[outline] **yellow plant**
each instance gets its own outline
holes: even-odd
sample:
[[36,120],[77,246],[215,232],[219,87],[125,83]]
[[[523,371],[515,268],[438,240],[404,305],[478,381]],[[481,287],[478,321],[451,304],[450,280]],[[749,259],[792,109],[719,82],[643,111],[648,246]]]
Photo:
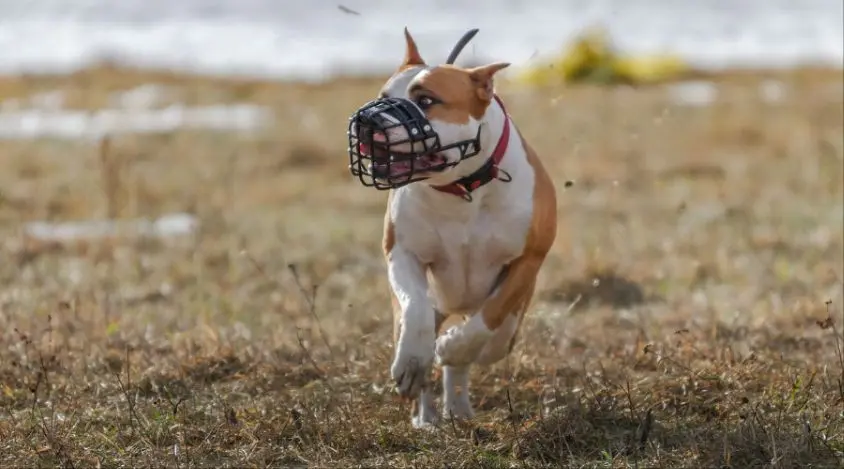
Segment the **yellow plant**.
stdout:
[[650,83],[675,78],[687,72],[689,68],[681,58],[671,55],[627,56],[620,56],[614,51],[606,33],[599,29],[590,29],[581,35],[558,56],[550,61],[529,67],[516,77],[516,81],[527,85],[538,86],[560,84],[569,82],[586,81],[605,83],[619,82],[640,83]]

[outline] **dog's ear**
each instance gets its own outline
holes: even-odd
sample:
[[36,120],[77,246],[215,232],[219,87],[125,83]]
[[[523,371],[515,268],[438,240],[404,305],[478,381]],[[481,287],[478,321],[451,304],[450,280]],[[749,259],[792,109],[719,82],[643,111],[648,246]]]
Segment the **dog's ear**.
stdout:
[[405,26],[404,30],[404,34],[406,42],[406,50],[404,59],[401,68],[418,65],[425,65],[425,63],[419,52],[416,43]]
[[473,83],[477,88],[477,93],[479,98],[484,101],[491,101],[494,92],[493,79],[494,75],[501,70],[510,66],[510,63],[500,62],[468,69],[469,75]]

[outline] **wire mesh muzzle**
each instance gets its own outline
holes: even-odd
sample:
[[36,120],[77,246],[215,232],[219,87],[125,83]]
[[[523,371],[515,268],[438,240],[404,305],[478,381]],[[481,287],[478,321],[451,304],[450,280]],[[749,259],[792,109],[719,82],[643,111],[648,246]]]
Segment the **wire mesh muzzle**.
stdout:
[[[399,98],[380,98],[364,104],[350,118],[348,133],[349,143],[350,172],[358,177],[364,186],[386,189],[395,188],[422,179],[416,174],[418,163],[421,157],[435,153],[440,146],[439,138],[424,114],[412,101]],[[395,171],[397,165],[401,165],[402,171]]]
[[[475,137],[444,145],[422,110],[408,99],[383,97],[364,104],[351,116],[348,129],[349,147],[349,168],[351,173],[358,178],[364,186],[385,190],[397,188],[407,184],[429,178],[425,174],[442,171],[480,152],[480,126]],[[433,166],[430,160],[422,164],[423,158],[439,154],[442,161]],[[460,156],[446,160],[444,152],[455,148]],[[400,165],[402,170],[396,170]]]

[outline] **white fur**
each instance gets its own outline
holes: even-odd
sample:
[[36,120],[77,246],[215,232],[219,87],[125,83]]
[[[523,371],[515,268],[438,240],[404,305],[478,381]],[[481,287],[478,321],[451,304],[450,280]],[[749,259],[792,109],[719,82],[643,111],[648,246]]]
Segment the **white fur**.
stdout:
[[390,96],[397,97],[401,96],[406,97],[406,91],[408,90],[412,80],[423,71],[427,70],[427,67],[423,66],[413,66],[405,69],[391,77],[384,85],[383,90]]
[[449,366],[468,366],[478,359],[484,347],[495,333],[485,325],[482,316],[482,311],[473,316],[464,324],[449,328],[446,333],[436,339],[436,356],[439,364]]
[[438,423],[438,418],[433,398],[433,394],[430,390],[426,389],[420,393],[418,407],[418,414],[412,418],[412,424],[414,428],[421,429],[432,427]]
[[388,277],[401,308],[400,329],[394,360],[391,369],[391,375],[398,385],[400,393],[404,395],[417,396],[425,386],[434,357],[435,319],[432,306],[426,294],[427,282],[422,264],[410,251],[397,244],[390,254],[388,269]]
[[[503,267],[522,254],[532,216],[534,175],[518,133],[511,121],[509,145],[500,167],[513,178],[510,182],[493,181],[472,192],[473,201],[469,203],[457,196],[435,190],[429,186],[448,183],[474,171],[489,158],[499,139],[506,116],[498,103],[492,102],[482,119],[463,125],[432,122],[444,143],[475,137],[479,125],[483,126],[480,153],[432,179],[407,185],[395,190],[389,209],[395,232],[395,244],[389,259],[389,280],[401,306],[401,329],[392,370],[400,391],[414,397],[426,391],[417,381],[427,379],[435,349],[440,363],[444,364],[444,413],[462,417],[471,417],[472,411],[468,398],[468,366],[478,361],[491,338],[501,333],[505,348],[516,327],[506,322],[499,331],[488,331],[479,313]],[[447,313],[473,315],[465,324],[451,328],[437,341],[434,330],[434,307]],[[412,82],[424,69],[414,67],[390,81],[384,89],[387,95],[405,97]],[[426,402],[421,404],[418,420],[427,415],[427,422],[415,421],[414,425],[436,422]],[[489,352],[484,363],[491,363],[490,357],[505,355]]]
[[447,418],[469,419],[475,415],[471,405],[469,397],[469,366],[445,366],[443,369],[443,385],[444,389],[443,410],[443,415]]

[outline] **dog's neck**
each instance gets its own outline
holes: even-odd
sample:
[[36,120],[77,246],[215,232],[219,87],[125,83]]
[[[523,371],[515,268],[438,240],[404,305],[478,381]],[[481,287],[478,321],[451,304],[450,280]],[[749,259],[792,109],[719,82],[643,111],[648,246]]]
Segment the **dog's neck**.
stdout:
[[[480,147],[480,153],[464,161],[448,174],[450,178],[450,183],[445,184],[427,183],[428,187],[444,193],[449,193],[468,200],[473,200],[470,192],[499,178],[498,165],[508,149],[512,125],[500,99],[496,95],[488,106],[481,122],[479,139]],[[472,186],[467,190],[468,185]]]

